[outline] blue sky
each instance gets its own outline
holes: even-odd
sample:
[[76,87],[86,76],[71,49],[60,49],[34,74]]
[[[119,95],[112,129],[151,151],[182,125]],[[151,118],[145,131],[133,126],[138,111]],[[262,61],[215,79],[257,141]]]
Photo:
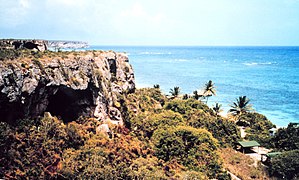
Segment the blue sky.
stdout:
[[77,40],[86,41],[94,45],[299,45],[299,0],[0,0],[0,38],[34,38],[60,40]]

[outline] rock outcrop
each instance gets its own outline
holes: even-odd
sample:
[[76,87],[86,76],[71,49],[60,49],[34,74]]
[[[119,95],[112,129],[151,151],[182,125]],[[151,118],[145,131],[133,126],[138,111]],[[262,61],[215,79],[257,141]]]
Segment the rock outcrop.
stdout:
[[55,49],[73,49],[86,48],[89,46],[87,42],[75,41],[52,40],[46,40],[28,39],[0,39],[0,49],[34,49],[40,51],[44,51],[52,48]]
[[44,51],[48,49],[48,41],[44,40],[28,39],[1,39],[0,42],[0,48],[7,49],[23,49],[21,48],[30,49],[35,49],[39,51]]
[[74,49],[85,48],[89,47],[88,43],[87,42],[75,41],[62,41],[56,40],[58,41],[48,41],[48,44],[49,48],[55,48],[53,49],[58,48],[65,49]]
[[36,118],[44,114],[44,112],[49,112],[53,115],[60,117],[65,121],[71,121],[76,119],[81,116],[94,117],[104,122],[108,121],[122,125],[123,123],[123,117],[121,111],[121,103],[120,99],[128,93],[134,92],[135,88],[134,76],[132,68],[128,61],[127,55],[122,53],[116,53],[112,51],[107,52],[99,51],[88,51],[84,52],[61,52],[57,53],[51,52],[40,52],[39,58],[29,57],[24,57],[16,59],[0,61],[0,116],[2,121],[13,123],[18,119],[29,118]]

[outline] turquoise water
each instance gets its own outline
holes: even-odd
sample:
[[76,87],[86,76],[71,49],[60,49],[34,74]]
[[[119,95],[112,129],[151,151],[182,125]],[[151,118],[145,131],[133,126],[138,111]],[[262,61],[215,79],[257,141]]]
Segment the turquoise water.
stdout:
[[209,79],[215,83],[217,94],[209,99],[209,105],[211,106],[217,102],[221,103],[224,111],[228,110],[230,105],[237,97],[245,95],[250,99],[254,110],[265,115],[275,124],[279,127],[286,126],[290,122],[299,122],[299,47],[144,47],[131,47],[127,46],[123,47],[117,46],[92,46],[91,49],[111,50],[128,53],[130,61],[134,69],[137,87],[151,87],[155,84],[159,84],[164,93],[168,94],[171,87],[178,86],[181,88],[181,92],[190,94],[195,90],[202,89],[204,85]]

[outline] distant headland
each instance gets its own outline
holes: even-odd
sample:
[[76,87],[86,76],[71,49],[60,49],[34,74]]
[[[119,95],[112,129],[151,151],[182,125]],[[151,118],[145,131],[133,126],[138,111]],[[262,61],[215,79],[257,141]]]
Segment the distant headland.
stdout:
[[32,39],[0,39],[0,49],[23,49],[21,48],[30,49],[35,49],[39,51],[44,51],[50,49],[73,49],[86,48],[89,46],[87,42],[77,41],[54,40]]

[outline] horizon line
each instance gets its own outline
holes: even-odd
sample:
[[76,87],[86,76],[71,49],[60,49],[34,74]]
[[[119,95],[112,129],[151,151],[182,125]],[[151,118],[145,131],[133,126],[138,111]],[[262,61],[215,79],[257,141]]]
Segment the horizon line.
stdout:
[[299,47],[299,43],[298,45],[127,45],[120,45],[98,44],[89,44],[89,46],[93,46],[114,47]]

